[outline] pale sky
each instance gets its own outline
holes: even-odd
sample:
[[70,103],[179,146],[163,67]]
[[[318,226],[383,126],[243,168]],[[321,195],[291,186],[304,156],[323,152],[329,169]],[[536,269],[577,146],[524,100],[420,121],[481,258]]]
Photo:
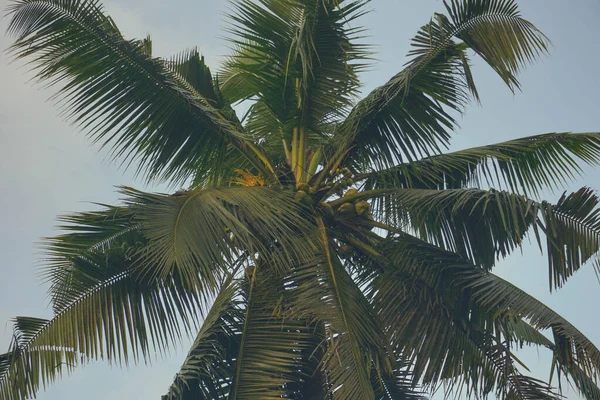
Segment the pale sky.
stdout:
[[[35,275],[40,262],[39,239],[53,234],[57,215],[91,208],[90,202],[115,203],[118,198],[114,185],[128,185],[147,190],[158,190],[133,179],[131,173],[122,171],[102,152],[89,144],[84,135],[63,121],[56,107],[46,100],[52,93],[28,82],[27,68],[17,62],[10,64],[5,54],[0,54],[0,256],[0,353],[8,347],[11,333],[10,318],[17,315],[51,317],[45,293],[46,289]],[[549,55],[520,75],[524,91],[513,95],[490,69],[475,58],[474,74],[482,100],[482,106],[473,104],[461,120],[452,146],[453,150],[542,133],[567,131],[580,132],[600,130],[599,89],[600,39],[600,2],[596,0],[522,0],[521,12],[551,38],[554,45]],[[167,56],[197,45],[213,70],[218,69],[218,62],[228,51],[224,39],[222,14],[228,2],[215,0],[114,0],[103,2],[127,38],[153,35],[154,55]],[[186,343],[171,357],[128,369],[112,368],[100,362],[82,368],[38,394],[39,400],[59,400],[157,399],[166,391],[186,353]],[[591,266],[581,270],[558,292],[549,295],[546,258],[532,244],[500,263],[495,272],[529,292],[560,313],[600,347],[600,322],[598,318],[600,287]],[[370,4],[373,11],[360,22],[370,29],[372,43],[378,44],[378,63],[364,76],[365,92],[382,83],[402,68],[411,36],[437,11],[444,10],[441,0],[375,0]],[[549,352],[525,351],[522,358],[538,378],[547,379],[550,369]],[[572,190],[584,185],[600,189],[600,169],[586,168],[587,174],[567,189]],[[0,23],[0,48],[5,49],[11,40],[4,35],[7,23],[5,18]],[[547,200],[555,201],[561,193],[547,195]],[[578,399],[573,391],[567,391],[568,399]],[[8,0],[0,0],[0,7],[3,11]]]

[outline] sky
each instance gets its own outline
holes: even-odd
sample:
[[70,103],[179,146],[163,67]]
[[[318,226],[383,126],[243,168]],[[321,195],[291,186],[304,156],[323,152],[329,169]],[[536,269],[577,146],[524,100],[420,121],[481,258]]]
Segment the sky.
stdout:
[[[20,315],[49,318],[51,313],[45,293],[47,289],[37,275],[41,264],[40,239],[55,234],[56,215],[91,209],[90,202],[114,203],[119,200],[114,185],[128,185],[151,191],[164,188],[146,186],[129,171],[124,171],[103,151],[91,146],[85,135],[64,121],[55,105],[48,100],[52,92],[30,82],[32,76],[21,62],[10,62],[5,52],[0,54],[0,352],[8,347],[12,331],[10,318]],[[553,44],[550,54],[521,74],[522,92],[511,93],[486,65],[475,59],[474,75],[483,104],[472,104],[459,120],[460,128],[455,132],[451,151],[541,133],[570,131],[577,132],[600,131],[599,89],[600,38],[600,3],[596,0],[522,0],[520,4],[523,15],[549,36]],[[227,1],[211,0],[113,0],[104,2],[107,10],[128,39],[152,34],[154,55],[166,57],[196,45],[214,71],[228,51],[225,40],[223,12],[229,7]],[[91,400],[159,398],[167,389],[186,354],[185,340],[170,357],[123,369],[96,362],[78,370],[39,393],[39,400],[87,399]],[[549,293],[546,257],[532,243],[499,263],[494,271],[557,310],[600,347],[600,321],[598,313],[600,286],[591,266],[582,269],[560,291]],[[368,28],[371,43],[377,44],[377,62],[363,77],[365,94],[402,69],[411,37],[437,11],[444,10],[441,0],[372,0],[370,7],[373,11],[359,22]],[[550,356],[542,351],[530,350],[522,353],[522,358],[538,378],[547,379],[550,371]],[[600,169],[585,168],[584,176],[564,189],[572,191],[584,185],[600,190]],[[4,34],[8,22],[6,18],[0,20],[0,49],[4,50],[12,40]],[[556,201],[562,192],[547,193],[546,200]],[[565,393],[569,399],[578,399],[572,390]],[[0,8],[4,10],[9,1],[0,0]]]

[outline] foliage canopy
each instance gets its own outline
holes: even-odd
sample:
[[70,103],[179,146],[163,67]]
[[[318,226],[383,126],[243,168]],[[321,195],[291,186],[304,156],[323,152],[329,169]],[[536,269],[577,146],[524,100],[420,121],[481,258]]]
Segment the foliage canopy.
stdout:
[[[168,60],[152,56],[152,40],[127,40],[96,0],[11,0],[8,7],[13,56],[31,62],[38,78],[59,87],[58,95],[73,121],[97,143],[111,148],[115,156],[135,165],[143,178],[187,187],[172,194],[147,193],[123,186],[123,203],[61,218],[63,234],[47,239],[44,275],[55,316],[51,319],[16,317],[12,347],[0,357],[0,397],[7,400],[29,398],[64,372],[95,358],[126,365],[165,351],[184,334],[196,338],[165,399],[417,399],[442,385],[475,399],[492,395],[506,399],[559,399],[561,389],[529,376],[513,351],[520,346],[539,346],[552,352],[555,373],[570,380],[586,399],[599,399],[600,350],[576,328],[544,304],[491,272],[497,261],[519,248],[527,237],[535,237],[548,256],[550,290],[559,288],[586,263],[597,268],[600,245],[600,199],[590,187],[564,194],[556,204],[536,199],[544,188],[559,188],[580,172],[582,163],[597,165],[600,160],[600,133],[550,133],[449,153],[441,151],[449,145],[457,114],[479,97],[471,71],[471,57],[481,57],[512,90],[519,88],[518,71],[547,51],[548,39],[520,14],[515,0],[451,0],[414,37],[406,66],[381,86],[359,99],[359,75],[373,55],[356,22],[366,11],[367,0],[235,0],[229,17],[232,54],[214,76],[196,49],[186,50]],[[241,119],[234,109],[242,101],[249,110]]]

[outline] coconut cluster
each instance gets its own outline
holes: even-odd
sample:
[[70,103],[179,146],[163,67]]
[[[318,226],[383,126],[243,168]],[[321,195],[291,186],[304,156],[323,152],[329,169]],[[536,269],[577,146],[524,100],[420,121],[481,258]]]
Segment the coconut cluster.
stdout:
[[346,191],[341,199],[347,198],[348,200],[338,206],[336,210],[334,210],[336,214],[341,215],[347,217],[351,216],[364,217],[371,217],[367,219],[372,220],[371,209],[371,204],[364,200],[360,200],[356,197],[360,192],[356,189],[353,188]]
[[341,168],[335,170],[332,174],[332,178],[326,182],[321,182],[317,187],[304,183],[298,184],[295,200],[313,207],[326,193],[337,193],[342,200],[348,199],[340,204],[333,207],[328,203],[324,201],[318,202],[318,207],[326,218],[333,219],[331,218],[340,217],[345,219],[352,218],[356,223],[373,221],[371,210],[371,204],[367,201],[360,199],[360,192],[355,188],[350,187],[355,183],[352,172],[346,168]]

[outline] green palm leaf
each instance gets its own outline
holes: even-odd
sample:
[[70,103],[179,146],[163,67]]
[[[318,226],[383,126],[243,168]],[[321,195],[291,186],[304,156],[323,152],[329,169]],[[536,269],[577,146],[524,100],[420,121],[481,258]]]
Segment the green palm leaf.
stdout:
[[361,29],[351,27],[352,22],[364,13],[366,1],[274,0],[262,0],[258,2],[240,0],[235,2],[230,16],[232,40],[236,47],[223,72],[223,94],[232,102],[250,100],[247,129],[265,148],[276,164],[282,163],[281,143],[292,148],[290,161],[298,182],[308,180],[302,176],[309,166],[306,154],[308,147],[332,135],[339,119],[346,114],[358,92],[359,84],[357,75],[364,67],[369,54],[369,46],[358,42],[361,37]]
[[44,246],[46,253],[45,262],[40,274],[44,281],[50,283],[48,294],[55,313],[68,306],[71,301],[71,292],[76,296],[97,284],[98,279],[101,279],[101,270],[96,269],[78,268],[88,266],[80,261],[85,259],[88,252],[95,253],[109,251],[114,245],[121,246],[131,255],[146,241],[139,232],[140,225],[133,222],[133,213],[129,208],[102,205],[103,208],[97,211],[87,212],[64,216],[59,219],[61,223],[59,228],[67,233],[46,239]]
[[177,399],[189,399],[202,398],[223,399],[229,391],[230,380],[235,364],[235,355],[240,344],[240,335],[243,311],[240,307],[239,290],[239,283],[230,279],[224,283],[214,301],[210,310],[206,315],[201,327],[182,366],[168,392],[163,398],[168,400]]
[[380,252],[396,259],[411,260],[404,266],[417,276],[435,287],[446,286],[446,282],[451,282],[455,287],[468,292],[468,298],[488,315],[497,318],[523,318],[538,331],[548,329],[553,331],[555,351],[565,356],[555,359],[568,370],[575,371],[579,368],[589,377],[596,377],[600,364],[600,351],[578,330],[566,320],[537,300],[512,284],[474,265],[457,255],[404,235],[401,239],[389,241]]
[[[244,0],[234,2],[233,11],[230,15],[232,39],[238,47],[226,65],[224,73],[224,92],[231,102],[256,96],[261,108],[251,111],[251,118],[258,118],[263,107],[270,111],[280,126],[275,132],[286,126],[290,119],[299,119],[312,133],[323,134],[323,128],[334,118],[340,117],[349,106],[357,93],[359,85],[357,76],[368,54],[368,46],[355,43],[361,32],[348,26],[364,12],[365,1],[332,1],[298,0],[289,1],[263,0],[257,3]],[[264,138],[273,133],[266,129],[261,131]],[[286,140],[291,140],[291,130],[285,133]]]
[[[451,0],[449,4],[445,2],[446,8],[452,22],[451,27],[447,28],[453,30],[453,34],[486,61],[511,88],[520,86],[515,76],[523,66],[534,61],[538,56],[546,51],[548,40],[535,26],[521,17],[516,2],[511,0],[471,0],[463,1]],[[423,53],[427,52],[427,47],[425,43]]]
[[550,277],[550,289],[560,287],[583,265],[591,259],[597,272],[600,268],[600,260],[598,256],[600,248],[600,199],[594,190],[585,187],[568,195],[564,193],[555,206],[543,201],[541,206],[543,219],[545,223],[544,231],[546,235]]
[[362,198],[374,198],[381,217],[397,228],[415,232],[423,239],[461,255],[488,269],[492,267],[500,256],[505,257],[515,249],[520,247],[528,232],[532,230],[541,249],[542,243],[539,231],[545,232],[549,261],[550,289],[559,287],[587,262],[592,261],[595,268],[599,267],[597,255],[600,251],[600,212],[598,206],[600,200],[593,190],[585,187],[569,195],[564,194],[555,205],[545,202],[537,202],[524,196],[496,190],[462,189],[435,190],[423,189],[385,189],[362,192]]
[[3,366],[0,377],[0,392],[5,399],[20,399],[35,395],[39,388],[55,380],[61,373],[63,368],[56,367],[66,363],[69,371],[77,363],[78,355],[83,357],[82,361],[101,358],[117,364],[127,364],[131,361],[137,362],[141,358],[149,362],[155,352],[163,354],[184,332],[189,332],[197,322],[198,313],[203,303],[203,294],[195,288],[184,285],[175,275],[163,280],[148,281],[135,274],[133,266],[138,258],[129,254],[128,247],[132,245],[124,239],[109,250],[101,251],[91,250],[72,260],[72,268],[78,271],[77,276],[86,276],[61,296],[57,313],[50,321],[18,316],[16,323],[18,335],[14,346]]
[[151,267],[141,266],[144,274],[163,277],[175,272],[185,280],[210,288],[214,288],[220,274],[226,271],[232,261],[238,258],[240,252],[260,252],[271,259],[273,267],[282,271],[289,270],[292,260],[311,258],[318,245],[311,237],[315,231],[315,226],[309,220],[312,211],[304,205],[296,201],[294,192],[266,187],[225,187],[221,188],[199,188],[170,195],[145,193],[128,188],[123,189],[128,198],[127,202],[135,211],[135,221],[142,226],[141,232],[149,239],[149,244],[142,252],[143,259],[153,260]]
[[[413,368],[415,382],[421,382],[434,389],[443,382],[447,391],[451,393],[455,390],[460,393],[465,387],[468,394],[476,397],[485,396],[493,390],[500,399],[511,393],[519,398],[557,398],[557,394],[549,385],[520,373],[515,364],[522,364],[514,355],[512,349],[525,343],[544,346],[554,350],[554,344],[521,319],[490,313],[473,302],[470,290],[453,285],[455,278],[446,268],[440,255],[433,250],[426,255],[422,247],[415,250],[421,254],[417,259],[412,258],[412,248],[420,242],[404,236],[389,240],[373,235],[372,246],[368,252],[363,245],[352,258],[353,267],[361,276],[361,285],[368,287],[367,294],[392,340],[392,347],[396,354],[402,354]],[[430,263],[431,269],[423,268],[426,263]],[[406,257],[401,249],[407,249]]]
[[283,397],[291,397],[294,393],[294,389],[306,379],[301,372],[306,361],[302,355],[313,350],[313,337],[309,321],[286,318],[286,304],[279,299],[283,296],[281,286],[279,290],[267,289],[280,284],[281,280],[273,278],[270,271],[264,271],[260,262],[257,267],[251,267],[246,270],[248,282],[245,292],[246,307],[243,326],[241,334],[239,350],[236,356],[236,366],[228,399],[247,399],[252,398],[279,399]]
[[399,207],[405,207],[406,213],[402,221],[409,222],[421,237],[471,259],[478,264],[491,268],[500,256],[505,257],[521,245],[526,233],[536,220],[534,204],[531,200],[507,192],[474,190],[445,190],[441,191],[417,190],[402,190],[397,192]]
[[488,186],[529,194],[538,195],[541,189],[552,189],[561,187],[581,174],[582,170],[580,165],[582,161],[590,165],[596,165],[600,151],[600,134],[596,133],[571,134],[567,133],[550,133],[511,140],[506,142],[484,146],[433,156],[409,163],[404,163],[390,168],[357,176],[358,180],[364,180],[365,189],[369,190],[394,187],[432,189],[452,189]]
[[[511,393],[522,399],[557,399],[557,395],[549,385],[521,374],[515,365],[518,361],[510,349],[510,342],[498,339],[504,325],[527,325],[523,321],[495,319],[475,304],[470,304],[470,292],[452,293],[439,287],[432,287],[425,281],[414,276],[398,265],[378,276],[372,282],[373,303],[382,320],[387,322],[390,336],[394,337],[394,347],[397,352],[411,357],[415,376],[426,385],[435,385],[442,381],[446,382],[448,390],[459,389],[465,384],[468,394],[475,396],[485,396],[493,390],[499,398],[504,398]],[[517,336],[526,329],[522,327],[516,334],[511,328],[508,334]],[[420,335],[413,334],[420,331]]]
[[[394,362],[387,350],[389,341],[381,329],[364,294],[344,269],[333,249],[330,236],[325,227],[321,226],[321,236],[326,249],[313,261],[297,267],[291,276],[291,285],[296,288],[292,296],[295,313],[322,321],[325,325],[327,341],[327,350],[323,360],[323,366],[328,372],[330,388],[333,392],[334,398],[347,399],[371,399],[375,396],[370,379],[371,373],[375,373],[374,368],[380,376],[385,376],[388,382],[393,382],[392,370]],[[380,378],[376,387],[383,385]]]
[[488,63],[505,81],[510,87],[518,86],[515,75],[522,66],[547,49],[547,39],[534,26],[520,16],[515,1],[509,0],[460,1],[452,0],[447,8],[450,18],[439,14],[420,30],[412,42],[414,49],[409,53],[413,58],[404,69],[385,84],[372,92],[356,105],[345,122],[343,130],[346,140],[340,145],[353,147],[348,157],[356,163],[363,161],[380,169],[394,165],[400,161],[412,161],[439,150],[440,146],[447,146],[450,137],[448,131],[456,125],[449,111],[461,111],[471,93],[477,95],[465,50],[472,49]]
[[8,31],[18,37],[10,49],[17,58],[31,57],[38,77],[53,84],[64,83],[59,92],[60,98],[64,99],[67,114],[79,125],[87,129],[94,140],[113,147],[115,156],[123,156],[136,161],[149,179],[159,178],[181,183],[192,172],[199,170],[207,171],[225,150],[228,142],[238,146],[245,135],[237,123],[226,116],[212,103],[182,83],[161,60],[148,57],[143,42],[125,40],[109,18],[103,14],[101,6],[94,0],[53,1],[43,0],[14,1],[9,8],[11,19]]

